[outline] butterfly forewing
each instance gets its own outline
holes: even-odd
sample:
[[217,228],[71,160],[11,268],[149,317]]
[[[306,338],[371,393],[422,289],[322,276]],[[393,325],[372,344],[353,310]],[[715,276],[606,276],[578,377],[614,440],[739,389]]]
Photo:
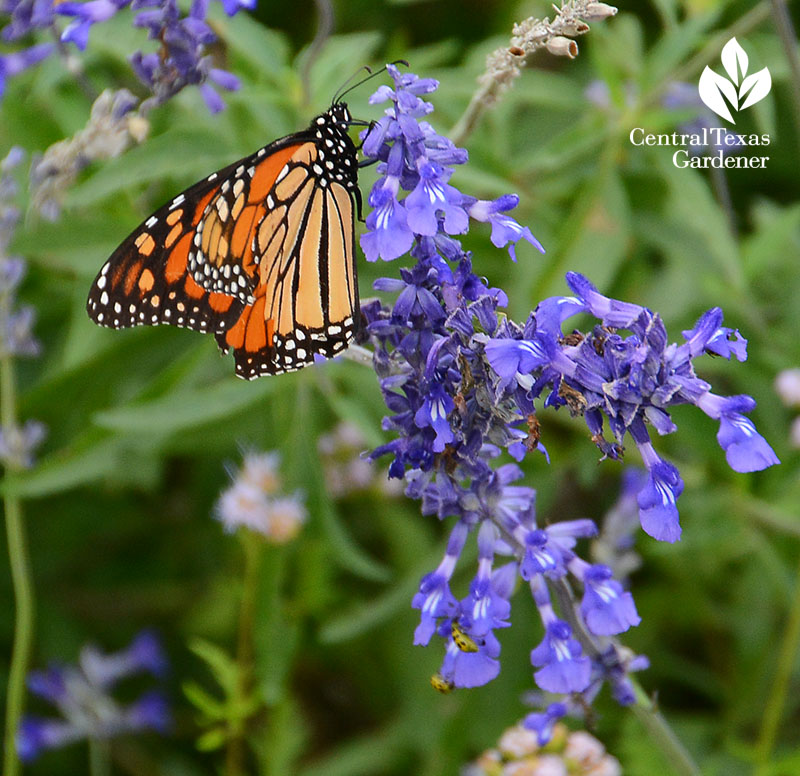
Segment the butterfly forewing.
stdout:
[[223,353],[233,348],[238,376],[248,378],[294,370],[313,362],[316,356],[330,357],[342,351],[355,336],[359,318],[354,248],[354,201],[359,203],[355,147],[345,132],[349,116],[345,105],[339,103],[316,119],[308,130],[283,138],[197,183],[157,211],[125,240],[99,272],[86,303],[89,315],[97,323],[115,328],[166,323],[214,333]]

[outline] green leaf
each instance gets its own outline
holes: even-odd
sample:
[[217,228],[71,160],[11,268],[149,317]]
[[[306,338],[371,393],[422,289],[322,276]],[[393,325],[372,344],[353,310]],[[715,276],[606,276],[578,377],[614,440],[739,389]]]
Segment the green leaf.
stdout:
[[120,463],[122,448],[120,440],[104,439],[91,443],[82,449],[80,445],[76,445],[76,449],[57,452],[39,461],[35,468],[29,471],[16,474],[14,478],[4,480],[1,490],[6,493],[11,493],[22,498],[37,498],[61,492],[102,479],[116,470]]
[[123,191],[128,192],[135,186],[174,177],[189,183],[229,163],[235,154],[231,148],[212,126],[205,128],[174,130],[155,137],[98,167],[88,179],[72,188],[66,199],[66,204],[73,208],[86,208]]
[[228,736],[226,728],[223,726],[210,729],[199,736],[196,742],[197,749],[202,752],[208,752],[215,751],[223,747],[227,741]]
[[222,720],[226,718],[226,704],[213,696],[205,690],[197,683],[193,681],[187,681],[182,684],[182,690],[187,700],[209,720]]
[[225,650],[210,642],[200,638],[194,638],[188,643],[189,650],[206,663],[216,680],[227,696],[233,696],[237,686],[239,674],[239,668],[235,660]]
[[93,421],[101,427],[119,432],[170,434],[216,421],[231,415],[250,405],[258,402],[275,390],[276,385],[274,381],[267,379],[247,383],[243,381],[231,379],[203,389],[177,391],[149,402],[99,412],[93,416]]

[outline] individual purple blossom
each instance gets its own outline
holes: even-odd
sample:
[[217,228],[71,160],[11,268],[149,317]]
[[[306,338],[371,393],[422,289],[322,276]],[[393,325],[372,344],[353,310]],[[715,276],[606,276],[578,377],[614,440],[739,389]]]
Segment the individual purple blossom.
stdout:
[[28,48],[6,54],[0,55],[0,98],[3,96],[8,80],[21,72],[46,58],[54,49],[53,44],[49,43],[35,44]]
[[572,630],[569,624],[559,619],[554,619],[547,624],[544,640],[530,654],[532,665],[540,667],[534,676],[537,683],[544,690],[555,693],[565,693],[580,692],[586,689],[590,682],[591,672],[591,661],[583,654],[581,646],[572,636]]
[[74,18],[66,27],[61,34],[61,40],[65,42],[73,42],[80,50],[84,51],[88,43],[90,29],[95,24],[109,20],[122,8],[128,5],[132,0],[89,0],[85,2],[64,2],[56,5],[56,13]]
[[55,3],[51,0],[0,0],[0,13],[10,16],[10,21],[2,31],[2,38],[7,41],[17,40],[24,37],[37,30],[50,29],[54,23],[54,13]]
[[611,568],[601,564],[590,565],[577,558],[570,562],[570,570],[584,582],[584,594],[581,604],[581,613],[588,628],[593,634],[603,636],[617,635],[640,623],[641,619],[638,614],[631,593],[623,590],[621,583],[613,578]]
[[80,739],[107,739],[121,735],[151,730],[164,733],[170,725],[170,712],[164,696],[158,691],[150,690],[131,703],[121,704],[111,694],[119,682],[130,676],[145,672],[161,677],[166,669],[166,660],[159,641],[152,632],[146,631],[138,635],[126,650],[106,655],[90,644],[81,649],[78,665],[52,665],[44,671],[32,671],[27,678],[30,691],[54,706],[61,714],[61,718],[45,718],[33,715],[24,716],[17,731],[16,744],[21,761],[30,762],[48,749],[59,748]]
[[254,10],[257,4],[257,0],[220,0],[227,16],[234,16],[240,9]]
[[752,411],[756,403],[751,397],[744,395],[721,397],[708,392],[698,400],[697,405],[709,416],[720,421],[720,428],[716,438],[726,454],[726,460],[733,470],[739,472],[752,472],[762,470],[780,462],[771,447],[757,431],[751,420],[741,413]]
[[167,661],[158,638],[152,631],[142,631],[125,650],[110,654],[104,654],[93,645],[88,645],[82,649],[79,660],[81,669],[93,685],[106,688],[112,687],[121,679],[130,675],[145,672],[159,678],[164,676],[167,670]]
[[466,524],[458,522],[453,529],[448,542],[446,554],[435,571],[428,574],[421,580],[419,591],[412,600],[412,607],[421,610],[421,620],[415,632],[414,643],[424,645],[428,643],[436,628],[438,618],[451,618],[458,610],[458,603],[449,588],[449,583],[467,538],[468,528]]
[[519,202],[519,197],[515,194],[506,194],[493,201],[477,200],[467,208],[468,215],[476,220],[490,223],[492,227],[491,240],[496,247],[501,248],[508,246],[509,253],[514,261],[516,261],[515,246],[520,239],[526,240],[542,253],[546,252],[541,244],[533,235],[528,227],[523,227],[512,218],[506,215],[507,211],[516,208]]
[[524,727],[536,733],[538,742],[540,746],[546,745],[552,737],[554,727],[557,722],[567,714],[567,706],[563,703],[559,702],[555,702],[548,705],[544,712],[532,712],[525,717],[522,723]]

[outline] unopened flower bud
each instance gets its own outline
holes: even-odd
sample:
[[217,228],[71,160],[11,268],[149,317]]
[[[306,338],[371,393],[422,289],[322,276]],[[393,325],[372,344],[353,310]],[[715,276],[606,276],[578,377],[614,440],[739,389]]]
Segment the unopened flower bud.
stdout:
[[616,7],[600,2],[592,2],[587,5],[585,10],[582,14],[583,18],[590,21],[595,20],[601,20],[617,14],[618,10]]
[[568,38],[561,36],[556,36],[547,41],[546,46],[547,50],[552,54],[556,56],[566,56],[572,59],[576,58],[578,54],[578,46],[576,42]]

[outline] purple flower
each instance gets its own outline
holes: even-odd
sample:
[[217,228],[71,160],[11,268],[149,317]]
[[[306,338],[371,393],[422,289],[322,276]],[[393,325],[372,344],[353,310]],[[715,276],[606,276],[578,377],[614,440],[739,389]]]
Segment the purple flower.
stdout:
[[584,584],[584,594],[581,604],[581,612],[588,628],[594,634],[607,636],[622,633],[639,624],[641,620],[636,610],[632,595],[623,589],[619,582],[613,579],[611,569],[603,564],[590,565],[576,559],[571,567],[576,569]]
[[46,719],[27,714],[21,720],[16,736],[16,743],[17,753],[21,761],[27,763],[34,761],[43,751],[48,749],[59,748],[82,738],[80,730],[70,723],[52,719]]
[[[176,0],[163,0],[155,4],[150,0],[133,0],[133,8],[138,12],[133,25],[145,28],[149,31],[149,37],[161,41],[166,54],[134,52],[130,60],[135,73],[151,90],[157,103],[162,103],[189,85],[198,85],[202,96],[212,114],[224,109],[224,102],[212,84],[229,91],[237,90],[240,84],[238,78],[226,71],[212,67],[212,58],[205,53],[207,45],[216,41],[216,35],[206,21],[208,0],[193,0],[188,16],[182,16]],[[241,7],[250,7],[235,0],[227,0],[223,5],[230,16]]]
[[436,629],[438,618],[449,618],[455,615],[458,610],[458,603],[450,591],[449,582],[467,537],[468,529],[464,523],[457,523],[451,533],[446,554],[436,571],[425,575],[420,584],[419,591],[412,600],[412,607],[421,610],[421,621],[415,632],[414,644],[427,644]]
[[709,416],[720,421],[720,428],[716,438],[726,454],[726,460],[733,470],[739,472],[749,472],[760,471],[780,462],[771,447],[761,435],[757,432],[753,423],[741,413],[751,411],[755,406],[754,400],[747,395],[721,397],[707,392],[698,402],[698,406]]
[[49,43],[35,45],[25,49],[0,56],[0,98],[4,94],[7,80],[46,58],[53,50],[53,45]]
[[244,8],[250,10],[254,10],[258,0],[221,0],[224,10],[228,16],[234,16],[240,9]]
[[164,676],[168,666],[160,642],[152,631],[142,631],[126,649],[109,655],[104,654],[90,644],[82,649],[80,656],[80,667],[92,683],[100,687],[112,687],[122,678],[142,672],[146,672],[158,677]]
[[5,14],[10,15],[10,23],[6,25],[2,32],[3,39],[7,41],[17,40],[38,29],[42,30],[51,28],[54,23],[54,0],[4,0],[0,9]]
[[129,705],[121,705],[109,694],[119,681],[143,670],[162,676],[167,665],[158,640],[152,633],[145,631],[135,638],[127,649],[107,656],[91,645],[82,648],[78,666],[52,666],[45,671],[32,671],[28,678],[29,689],[56,707],[63,718],[23,717],[17,732],[16,742],[19,758],[26,762],[36,759],[44,750],[58,748],[84,738],[106,739],[127,733],[154,730],[165,733],[171,720],[165,698],[158,691],[149,691]]
[[35,420],[27,420],[23,426],[0,427],[0,461],[4,466],[21,469],[32,468],[34,461],[34,451],[46,439],[47,429],[43,423]]
[[374,187],[369,195],[368,203],[373,209],[366,219],[367,230],[361,237],[360,244],[368,261],[375,261],[380,258],[388,262],[410,251],[414,240],[414,236],[408,225],[405,207],[396,198],[396,192],[386,187]]
[[658,540],[673,543],[680,539],[681,530],[676,502],[683,489],[683,482],[677,469],[671,464],[659,458],[649,446],[650,454],[645,462],[648,469],[648,480],[637,496],[641,524],[646,533]]
[[439,230],[440,213],[443,217],[444,231],[449,234],[458,234],[467,231],[469,219],[463,205],[463,196],[458,190],[446,183],[450,176],[450,172],[435,162],[427,162],[419,166],[419,183],[405,200],[409,228],[416,234],[434,236]]
[[524,719],[522,723],[524,727],[536,733],[539,746],[544,746],[549,742],[552,737],[554,726],[559,720],[567,714],[567,708],[565,704],[558,702],[549,704],[544,712],[536,712],[528,714]]
[[486,684],[496,678],[500,670],[500,664],[497,658],[500,653],[500,645],[493,633],[489,632],[482,640],[476,651],[464,651],[451,638],[447,646],[445,656],[439,674],[455,687],[462,688],[475,688]]
[[131,0],[88,0],[88,2],[64,2],[56,5],[56,12],[62,15],[74,17],[73,21],[69,23],[62,33],[61,40],[67,42],[72,42],[81,50],[85,50],[88,43],[89,32],[92,25],[110,19],[122,8],[129,4]]
[[[708,310],[680,344],[670,343],[661,316],[644,307],[603,295],[581,274],[566,275],[573,295],[545,298],[522,324],[498,313],[508,297],[474,273],[471,258],[454,236],[468,229],[470,219],[492,223],[492,240],[499,248],[524,239],[541,248],[530,232],[505,215],[519,200],[511,194],[490,202],[466,196],[450,183],[456,165],[466,163],[467,155],[422,120],[434,107],[422,98],[439,85],[389,66],[394,88],[380,86],[369,102],[388,104],[383,116],[363,134],[363,154],[377,162],[378,178],[368,198],[367,232],[361,240],[368,259],[391,260],[409,251],[414,265],[375,283],[376,290],[397,295],[391,307],[374,300],[361,307],[374,351],[373,362],[387,410],[382,426],[395,437],[371,452],[370,458],[390,455],[389,476],[404,481],[406,495],[420,501],[423,514],[456,521],[445,556],[435,571],[424,576],[411,605],[421,612],[413,643],[427,645],[435,634],[446,650],[435,687],[478,687],[499,674],[500,645],[494,631],[510,626],[512,592],[519,578],[526,580],[546,632],[543,641],[530,654],[541,689],[562,694],[581,693],[580,703],[589,704],[605,682],[622,704],[634,696],[628,674],[647,664],[608,638],[640,622],[632,597],[613,576],[609,566],[582,561],[578,542],[597,533],[594,521],[583,519],[539,525],[535,511],[536,491],[519,483],[523,470],[503,456],[505,450],[518,461],[530,451],[542,450],[540,412],[560,408],[584,417],[592,439],[605,458],[622,459],[627,435],[633,439],[648,470],[627,486],[625,520],[610,553],[631,547],[630,515],[657,539],[674,541],[681,535],[676,503],[684,485],[676,468],[654,452],[649,429],[663,435],[677,430],[669,411],[676,404],[694,404],[726,424],[723,447],[745,446],[754,458],[759,447],[745,432],[728,431],[751,406],[714,406],[709,384],[694,373],[693,359],[707,353],[744,360],[747,343],[736,330],[723,327],[721,310]],[[460,601],[451,590],[453,575],[471,533],[477,540],[477,570]],[[546,738],[553,721],[566,713],[566,703],[530,718],[530,727]],[[581,582],[583,602],[564,622],[556,616],[550,594],[558,594],[559,612]],[[569,328],[568,319],[580,313],[597,319],[586,332]]]
[[590,684],[591,662],[582,652],[581,646],[572,636],[572,631],[568,623],[555,619],[547,625],[544,641],[531,651],[531,661],[533,665],[542,667],[533,675],[539,687],[549,692],[560,693],[582,692]]
[[496,247],[502,248],[508,245],[509,253],[514,261],[516,261],[515,246],[520,239],[525,239],[542,253],[546,253],[540,242],[533,236],[528,227],[523,227],[512,218],[504,214],[507,211],[513,209],[518,205],[519,197],[515,194],[507,194],[493,201],[477,200],[467,208],[469,216],[479,221],[488,222],[492,224],[491,241]]
[[447,418],[454,408],[453,400],[447,394],[441,385],[434,385],[425,398],[422,405],[415,414],[415,423],[419,428],[431,427],[436,435],[432,443],[433,452],[442,452],[447,444],[453,441],[454,436]]

